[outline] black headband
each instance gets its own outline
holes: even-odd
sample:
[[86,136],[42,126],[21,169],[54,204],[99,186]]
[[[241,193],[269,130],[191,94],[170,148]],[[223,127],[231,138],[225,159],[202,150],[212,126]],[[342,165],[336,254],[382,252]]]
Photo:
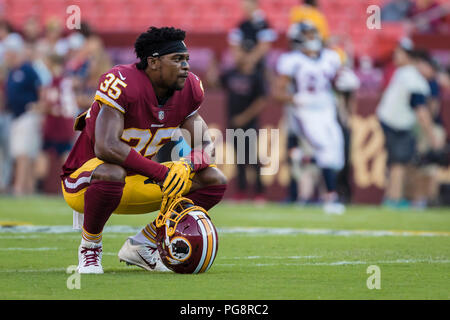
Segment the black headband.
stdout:
[[148,47],[146,51],[146,56],[149,57],[158,57],[169,54],[174,53],[182,53],[187,52],[187,48],[183,40],[176,40],[174,41],[170,41],[153,44],[153,45]]

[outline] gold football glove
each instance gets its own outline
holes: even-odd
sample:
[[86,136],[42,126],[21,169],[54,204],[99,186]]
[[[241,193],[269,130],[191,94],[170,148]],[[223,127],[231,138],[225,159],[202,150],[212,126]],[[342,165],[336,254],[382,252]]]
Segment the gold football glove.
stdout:
[[190,178],[191,168],[187,163],[183,161],[174,161],[170,167],[167,176],[163,182],[162,186],[163,198],[171,198],[181,196],[186,189],[188,184],[189,176]]
[[160,215],[165,213],[167,209],[174,200],[182,196],[186,189],[188,185],[188,181],[192,170],[192,164],[188,161],[181,157],[180,161],[173,161],[169,167],[169,171],[161,187],[163,193],[161,206],[160,209]]

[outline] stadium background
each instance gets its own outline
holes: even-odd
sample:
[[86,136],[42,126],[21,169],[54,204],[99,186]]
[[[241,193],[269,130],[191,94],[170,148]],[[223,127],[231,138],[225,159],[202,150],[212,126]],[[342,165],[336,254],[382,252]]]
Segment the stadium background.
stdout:
[[[186,41],[191,53],[190,69],[204,80],[207,92],[201,113],[211,127],[225,129],[226,114],[224,92],[208,81],[211,70],[220,70],[228,65],[230,58],[227,41],[227,32],[238,24],[242,16],[240,1],[232,0],[70,0],[0,0],[2,15],[19,31],[30,16],[36,17],[43,26],[50,18],[66,19],[69,15],[66,11],[69,5],[78,5],[81,10],[81,20],[86,21],[101,38],[114,64],[129,63],[135,59],[132,45],[137,35],[151,25],[160,26],[167,25],[184,29],[188,31]],[[382,92],[383,84],[382,66],[388,63],[398,39],[406,35],[410,35],[418,47],[428,48],[442,65],[450,65],[450,47],[449,34],[409,34],[403,22],[382,22],[382,29],[369,30],[366,26],[368,16],[367,9],[369,5],[383,6],[388,0],[322,0],[319,7],[327,18],[332,37],[337,37],[342,47],[357,63],[363,57],[371,57],[375,67],[368,73],[358,73],[363,84],[357,95],[358,99],[357,114],[353,115],[351,140],[358,143],[353,143],[351,149],[352,169],[351,174],[353,203],[377,203],[381,201],[385,184],[383,143],[379,138],[381,132],[374,115],[374,110]],[[260,0],[261,7],[265,12],[271,25],[278,33],[279,37],[267,58],[268,72],[273,72],[277,57],[287,48],[285,34],[289,24],[289,13],[292,7],[299,4],[299,0]],[[285,158],[284,136],[282,131],[279,150],[280,170],[276,175],[262,177],[267,188],[266,193],[269,200],[281,200],[286,196],[289,174]],[[280,128],[283,107],[270,98],[269,105],[261,116],[262,128]],[[59,193],[59,166],[56,157],[52,157],[51,171],[44,183],[44,190],[49,193]],[[444,91],[442,96],[443,116],[446,129],[450,134],[450,93]],[[441,168],[439,179],[444,184],[450,184],[450,168]],[[236,173],[232,166],[225,166],[224,170],[231,181]],[[233,194],[233,181],[226,195]],[[446,0],[439,0],[443,5]]]

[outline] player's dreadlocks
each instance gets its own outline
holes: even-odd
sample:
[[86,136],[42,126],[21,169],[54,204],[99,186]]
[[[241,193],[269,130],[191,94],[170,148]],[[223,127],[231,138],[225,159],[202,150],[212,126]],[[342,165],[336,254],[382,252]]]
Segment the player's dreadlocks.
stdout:
[[176,41],[183,41],[186,35],[185,31],[171,27],[164,27],[160,28],[154,27],[150,27],[147,31],[141,34],[137,39],[134,46],[136,55],[141,61],[136,65],[138,69],[142,70],[146,69],[148,65],[147,61],[147,57],[151,56],[155,56],[162,55],[157,52],[165,43]]

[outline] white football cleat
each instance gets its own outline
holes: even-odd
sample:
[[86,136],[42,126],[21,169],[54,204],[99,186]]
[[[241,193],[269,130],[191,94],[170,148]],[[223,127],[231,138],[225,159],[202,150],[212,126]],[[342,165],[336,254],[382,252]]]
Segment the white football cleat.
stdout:
[[79,247],[78,256],[79,263],[77,268],[77,272],[81,274],[104,274],[103,270],[101,262],[102,262],[102,244],[100,243],[88,242],[83,239]]
[[172,271],[166,267],[161,260],[160,255],[157,249],[150,246],[135,241],[130,238],[128,238],[120,250],[118,254],[119,260],[121,262],[126,262],[127,265],[135,265],[149,271],[170,272],[168,271]]
[[323,209],[326,214],[343,215],[346,209],[344,204],[337,202],[329,202],[324,204]]

